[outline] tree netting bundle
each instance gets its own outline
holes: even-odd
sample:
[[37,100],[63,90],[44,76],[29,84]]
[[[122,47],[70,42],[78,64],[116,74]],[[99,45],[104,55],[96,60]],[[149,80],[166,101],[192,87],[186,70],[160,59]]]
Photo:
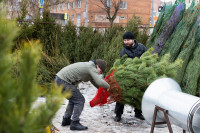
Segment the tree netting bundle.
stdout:
[[177,57],[180,51],[182,46],[188,37],[189,34],[192,28],[192,27],[196,21],[199,14],[200,5],[199,4],[194,7],[192,7],[188,8],[184,14],[183,19],[181,21],[177,26],[170,39],[168,39],[163,48],[161,54],[161,56],[167,53],[170,53],[171,56],[170,61],[174,61]]
[[[168,51],[169,46],[171,45],[173,41],[174,41],[176,40],[172,40],[180,36],[178,33],[180,29],[181,30],[182,27],[183,29],[182,25],[183,27],[183,21],[185,21],[188,19],[185,19],[191,15],[191,11],[193,11],[195,6],[195,2],[193,1],[190,6],[184,13],[184,14],[182,18],[182,21],[181,19],[178,25],[177,25],[173,33],[167,41],[164,46],[161,52],[160,56],[161,56],[167,53]],[[184,39],[187,34],[183,34],[186,35],[183,37]],[[172,44],[175,45],[175,43]]]
[[[182,74],[181,76],[182,80],[181,85],[184,92],[194,95],[198,95],[200,94],[198,91],[198,81],[200,78],[200,61],[199,63],[200,55],[200,29],[199,25],[200,21],[200,15],[199,15],[197,20],[194,26],[193,25],[193,29],[190,34],[191,34],[192,37],[190,37],[191,43],[189,46],[187,45],[182,48],[181,53],[180,53],[178,58],[183,58],[184,60],[183,67],[177,72],[182,73],[180,72],[184,73],[184,75]],[[195,31],[195,35],[194,33]],[[180,71],[181,70],[183,71]]]
[[151,35],[147,44],[147,48],[151,48],[150,47],[154,46],[155,43],[158,37],[161,33],[164,26],[170,18],[176,6],[177,5],[170,6],[172,5],[164,5],[164,7],[162,11],[159,16],[155,26],[153,30],[153,33]]
[[[158,55],[156,54],[152,54],[153,48],[152,48],[147,51],[139,58],[137,58],[137,57],[133,59],[129,58],[125,55],[120,59],[116,60],[113,66],[109,71],[113,73],[113,77],[106,81],[110,84],[111,88],[108,90],[109,94],[109,98],[115,101],[119,101],[121,98],[120,102],[125,103],[123,104],[128,104],[139,109],[141,108],[141,103],[143,95],[148,86],[155,80],[159,78],[165,77],[169,77],[174,78],[176,75],[177,69],[181,68],[182,60],[176,60],[175,62],[171,63],[169,61],[170,56],[171,55],[167,54],[159,61],[158,60]],[[121,93],[119,90],[114,91],[115,89],[116,88],[121,89],[122,93],[122,98],[120,97]],[[113,84],[120,87],[111,87],[114,85]],[[119,95],[119,98],[115,97]]]
[[184,92],[192,95],[199,95],[200,97],[200,81],[199,83],[200,79],[200,60],[199,62],[200,56],[200,43],[199,41],[190,60],[186,68],[185,73],[183,77],[181,86],[183,86],[182,88]]
[[185,6],[183,3],[180,3],[175,9],[172,15],[168,21],[163,28],[163,29],[160,35],[156,41],[155,46],[154,44],[154,49],[153,53],[157,53],[160,54],[160,51],[161,53],[163,46],[164,48],[165,43],[171,35],[176,27],[176,26],[182,18],[184,12]]
[[[194,0],[192,0],[192,2],[189,8],[184,11],[183,16],[182,18],[180,13],[178,20],[174,19],[178,16],[176,9],[180,6],[181,3],[185,4],[185,0],[176,0],[175,4],[166,12],[164,9],[160,14],[158,20],[156,24],[148,42],[147,48],[154,46],[154,52],[159,54],[159,60],[161,60],[165,54],[170,54],[170,62],[173,62],[178,59],[183,61],[182,67],[177,71],[177,75],[175,79],[180,85],[184,92],[188,93],[193,95],[200,96],[200,70],[199,55],[200,33],[200,23],[199,25],[200,17],[200,5],[198,2],[196,5]],[[171,32],[174,27],[174,23],[170,20],[175,20],[178,22],[172,34],[171,35],[166,32]],[[171,28],[169,30],[164,29],[169,26]],[[174,10],[172,9],[175,8]],[[173,15],[172,13],[173,10]]]
[[176,80],[178,83],[181,83],[184,73],[188,63],[191,56],[194,51],[194,49],[199,41],[200,41],[200,26],[199,28],[200,22],[200,14],[199,14],[197,19],[190,32],[186,41],[183,45],[179,54],[177,58],[180,59],[184,60],[183,61],[182,67],[177,71],[177,75]]
[[[159,37],[161,40],[161,41],[166,41],[163,37],[163,40],[161,38],[161,36],[165,36],[162,34],[167,34],[167,38],[170,36],[172,31],[173,31],[174,27],[175,26],[171,25],[170,21],[177,21],[177,25],[181,20],[183,15],[183,14],[185,10],[185,0],[176,0],[173,6],[172,4],[167,5],[165,4],[160,14],[159,15],[158,19],[155,26],[154,25],[153,31],[151,35],[147,44],[147,48],[153,47],[158,39]],[[168,26],[171,29],[167,32],[162,33]],[[194,2],[190,5],[194,5],[195,4]],[[172,24],[175,24],[176,22],[172,22]]]

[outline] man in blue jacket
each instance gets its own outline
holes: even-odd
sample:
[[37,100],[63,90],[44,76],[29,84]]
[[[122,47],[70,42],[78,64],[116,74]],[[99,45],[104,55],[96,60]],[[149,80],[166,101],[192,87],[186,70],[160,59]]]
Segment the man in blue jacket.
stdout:
[[[121,57],[126,54],[128,57],[134,59],[132,58],[138,57],[138,58],[147,50],[145,46],[142,44],[137,42],[137,41],[132,33],[133,32],[126,32],[123,36],[123,47],[120,53],[120,57]],[[119,122],[121,119],[121,117],[123,113],[124,108],[124,104],[119,102],[117,102],[115,108],[115,112],[116,116],[114,120],[117,122]],[[135,108],[134,110],[135,114],[135,117],[140,119],[143,120],[144,120],[144,118],[142,114],[142,111],[139,109]]]

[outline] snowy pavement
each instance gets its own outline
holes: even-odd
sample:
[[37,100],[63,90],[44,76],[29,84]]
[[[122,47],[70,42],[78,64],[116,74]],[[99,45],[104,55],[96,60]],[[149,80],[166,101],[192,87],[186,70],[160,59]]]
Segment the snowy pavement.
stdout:
[[[88,126],[88,130],[82,131],[70,131],[69,126],[61,127],[62,117],[65,111],[68,101],[69,100],[65,100],[56,114],[52,122],[55,127],[59,130],[57,133],[109,133],[150,133],[151,127],[150,125],[149,125],[144,121],[138,119],[134,117],[134,110],[135,109],[130,106],[126,105],[125,104],[124,113],[122,116],[122,120],[119,122],[115,122],[114,119],[115,116],[114,111],[115,103],[105,105],[100,107],[101,106],[96,106],[92,108],[90,106],[88,101],[92,100],[96,93],[97,89],[92,85],[88,82],[87,83],[83,83],[79,84],[80,92],[84,95],[85,99],[85,105],[82,113],[80,117],[80,123],[84,125],[84,126]],[[169,131],[167,127],[163,128],[156,128],[155,126],[154,133],[169,133]],[[175,125],[172,125],[172,129],[174,133],[183,133],[183,129],[180,128]]]

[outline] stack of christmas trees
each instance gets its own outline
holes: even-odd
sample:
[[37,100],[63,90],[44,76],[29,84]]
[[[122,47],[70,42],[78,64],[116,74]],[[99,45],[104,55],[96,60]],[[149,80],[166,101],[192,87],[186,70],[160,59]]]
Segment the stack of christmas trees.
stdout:
[[[200,64],[198,59],[199,55],[199,49],[200,39],[199,41],[200,33],[199,29],[200,21],[200,5],[199,3],[195,3],[195,1],[193,0],[189,8],[185,10],[183,16],[180,21],[176,26],[173,32],[167,40],[166,42],[162,44],[162,46],[159,50],[160,54],[159,57],[159,61],[165,54],[169,54],[171,55],[170,60],[170,62],[173,62],[178,59],[182,59],[183,63],[182,67],[178,70],[177,75],[175,79],[180,85],[183,91],[190,94],[198,96],[200,96]],[[157,52],[156,47],[157,49],[157,45],[155,42],[159,41],[158,38],[153,37],[155,36],[159,36],[160,34],[161,33],[157,32],[157,29],[153,29],[156,31],[151,36],[147,46],[149,48],[154,45],[154,51]],[[163,32],[166,30],[158,25],[161,23],[165,23],[164,19],[163,19],[159,21],[164,21],[164,22],[156,23],[155,27],[161,27],[158,29]],[[164,9],[163,12],[160,14],[159,19],[163,18],[163,14],[167,14],[171,15],[172,14],[166,11]],[[176,0],[176,2],[174,6],[177,6],[177,3],[181,4],[181,3],[185,4],[185,0]],[[166,23],[165,26],[169,24],[174,27],[174,23]],[[173,10],[173,7],[171,7],[171,10]],[[173,18],[173,14],[171,17]]]

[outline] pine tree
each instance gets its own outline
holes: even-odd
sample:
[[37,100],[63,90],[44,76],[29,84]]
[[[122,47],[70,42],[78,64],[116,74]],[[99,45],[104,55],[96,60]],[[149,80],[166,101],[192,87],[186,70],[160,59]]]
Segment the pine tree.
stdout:
[[105,54],[104,54],[104,58],[102,59],[105,59],[107,63],[106,68],[106,72],[112,67],[113,63],[115,60],[115,59],[120,58],[120,50],[121,50],[123,46],[122,47],[123,40],[122,36],[122,32],[117,34],[115,35],[117,36],[113,37],[113,38],[110,43],[110,44],[107,49],[105,49],[104,53],[107,53]]
[[100,36],[102,35],[98,33],[94,33],[93,29],[91,28],[93,27],[86,27],[88,28],[82,27],[81,26],[79,34],[77,38],[77,43],[75,45],[75,54],[73,55],[75,55],[74,59],[75,57],[75,62],[85,61],[89,61],[91,59],[92,53],[97,47],[102,40],[98,40],[98,36]]
[[[165,77],[169,77],[174,78],[176,75],[176,71],[181,67],[182,61],[178,60],[172,63],[169,62],[170,55],[168,54],[164,56],[163,57],[161,61],[158,61],[158,55],[156,54],[151,54],[153,50],[153,47],[146,52],[139,58],[137,58],[137,57],[133,59],[129,58],[125,55],[120,59],[116,60],[114,64],[113,68],[111,68],[111,71],[117,68],[117,69],[114,73],[114,79],[110,79],[111,82],[115,79],[121,89],[122,93],[122,97],[121,102],[128,104],[139,109],[141,108],[141,103],[143,95],[148,86],[155,80],[159,78]],[[112,96],[112,91],[113,90],[109,91]]]
[[[200,65],[199,61],[200,57],[200,43],[199,41],[196,47],[188,64],[187,65],[181,84],[182,88],[184,92],[189,94],[196,95],[200,96],[199,93],[200,95],[200,87],[199,83],[200,79]],[[199,36],[200,34],[198,34],[198,38],[199,40]]]
[[[41,16],[37,15],[35,20],[36,22],[31,27],[33,31],[32,32],[32,39],[40,39],[42,44],[43,44],[43,49],[47,55],[48,54],[50,56],[54,56],[56,53],[57,52],[56,49],[58,46],[58,36],[61,31],[61,27],[55,23],[55,19],[50,16],[50,12],[48,8],[45,5],[43,13],[43,17],[41,20],[40,17]],[[39,12],[37,13],[39,14]]]
[[[13,41],[16,36],[19,30],[16,25],[16,21],[10,21],[5,19],[5,13],[0,12],[0,63],[0,108],[1,106],[0,113],[0,133],[25,133],[44,132],[46,126],[51,124],[51,120],[58,109],[61,98],[61,89],[56,89],[52,86],[46,96],[46,103],[38,107],[32,108],[34,102],[40,94],[41,88],[36,83],[37,65],[39,61],[40,57],[41,50],[41,46],[39,41],[34,41],[28,42],[24,44],[21,50],[17,51],[17,53],[11,53],[11,49],[13,45]],[[19,75],[20,76],[13,78],[12,73],[13,64],[15,64],[15,61],[19,61]],[[2,10],[3,9],[1,4],[0,6]]]
[[62,33],[60,34],[59,43],[58,47],[60,51],[60,54],[65,54],[65,55],[69,60],[72,63],[74,63],[75,58],[74,60],[75,55],[74,55],[75,53],[76,45],[75,45],[77,40],[76,27],[70,20],[65,26]]
[[152,52],[155,52],[159,54],[159,56],[166,42],[173,32],[176,27],[176,26],[182,18],[185,8],[185,5],[182,3],[180,3],[174,10],[173,14],[172,15],[168,21],[163,28],[163,29],[160,35],[156,41],[154,47],[154,51]]
[[[200,65],[199,60],[200,56],[200,29],[199,25],[200,21],[199,22],[200,17],[200,16],[199,16],[194,26],[193,27],[194,29],[190,32],[192,32],[196,31],[196,35],[192,35],[194,36],[189,39],[192,41],[189,47],[184,47],[184,49],[180,52],[182,52],[182,58],[187,58],[183,60],[185,65],[182,67],[185,67],[185,71],[181,72],[184,74],[182,80],[181,85],[184,92],[194,95],[198,95],[199,94],[198,89],[198,82],[200,75]],[[185,63],[186,59],[187,59],[190,54],[190,59],[188,59],[188,63]],[[185,54],[186,57],[183,56]]]
[[140,17],[136,16],[134,12],[133,15],[131,19],[129,19],[127,24],[125,28],[126,31],[128,31],[132,32],[135,38],[137,38],[139,34],[139,28],[138,27],[140,26],[141,22],[142,22]]
[[195,24],[193,26],[186,41],[182,47],[180,52],[177,58],[183,60],[183,64],[181,68],[177,71],[177,75],[179,76],[176,77],[176,81],[181,84],[182,79],[185,72],[185,68],[186,68],[192,54],[195,48],[195,47],[200,40],[199,39],[200,30],[199,26],[200,22],[199,19],[200,21],[200,15],[199,13],[198,19],[197,19]]
[[[199,62],[199,36],[200,32],[199,25],[200,4],[195,4],[195,1],[193,0],[189,8],[185,11],[181,20],[175,28],[174,32],[173,33],[167,40],[159,56],[159,60],[161,61],[164,55],[169,53],[171,55],[170,60],[170,62],[174,62],[178,59],[182,59],[183,60],[183,64],[181,68],[177,70],[177,75],[175,79],[180,85],[184,92],[194,95],[195,95],[199,96],[200,88],[200,75],[199,71],[200,67]],[[163,17],[161,20],[159,16],[159,18],[154,28],[154,30],[149,40],[148,44],[155,40],[156,42],[156,36],[159,35],[159,28],[162,23],[164,23],[164,18],[167,19],[164,16],[164,13],[159,14]],[[181,2],[183,3],[186,1],[182,0],[176,0],[175,5],[176,5]],[[171,14],[168,12],[169,14],[167,16]]]
[[37,82],[41,85],[47,85],[47,86],[51,84],[51,83],[55,78],[56,73],[62,68],[70,64],[69,60],[64,56],[66,55],[57,55],[52,57],[47,55],[45,52],[42,52],[41,60],[40,61],[38,65],[39,69],[38,68],[37,78]]
[[174,61],[177,57],[180,51],[182,46],[188,37],[189,33],[190,32],[192,27],[196,21],[199,13],[200,6],[199,4],[194,7],[196,8],[192,7],[188,8],[184,14],[183,19],[181,21],[177,26],[174,32],[173,31],[172,39],[169,39],[166,43],[161,53],[161,56],[165,54],[166,53],[170,53],[171,57],[170,61]]
[[159,16],[155,26],[153,30],[153,33],[151,35],[147,44],[147,48],[149,48],[153,47],[158,37],[161,33],[163,29],[164,26],[170,18],[176,6],[177,5],[170,6],[172,5],[164,5],[164,7],[162,11]]

